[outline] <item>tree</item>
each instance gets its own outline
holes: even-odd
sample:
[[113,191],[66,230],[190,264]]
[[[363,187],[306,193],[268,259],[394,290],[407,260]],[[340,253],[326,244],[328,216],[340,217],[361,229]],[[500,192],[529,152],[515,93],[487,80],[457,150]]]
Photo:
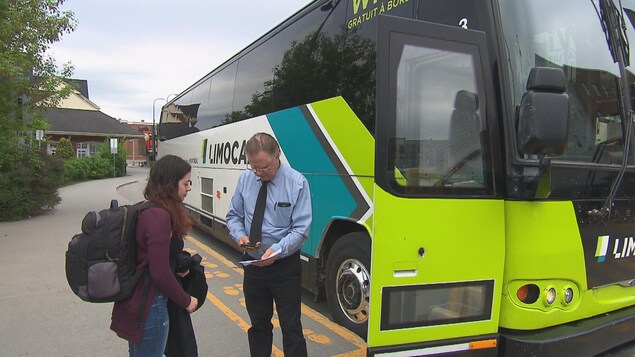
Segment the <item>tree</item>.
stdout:
[[58,143],[56,148],[55,155],[59,158],[63,160],[66,160],[71,159],[75,157],[75,155],[72,144],[67,138],[61,138]]
[[[63,34],[72,32],[77,24],[72,12],[59,10],[65,0],[0,0],[0,81],[0,192],[12,192],[12,194],[0,196],[0,206],[6,213],[1,219],[15,219],[28,214],[34,214],[37,208],[51,207],[58,202],[57,192],[62,176],[59,162],[52,163],[53,158],[43,155],[39,152],[34,140],[35,129],[47,129],[47,124],[44,118],[44,110],[58,104],[61,99],[69,95],[71,89],[63,85],[63,79],[72,76],[72,66],[66,63],[59,71],[54,59],[45,53],[52,44],[60,40]],[[20,185],[10,186],[24,177],[42,177],[39,181],[33,180],[21,181]],[[42,176],[37,173],[47,167],[54,167],[47,176]],[[46,185],[46,195],[32,193],[42,191],[44,187],[31,187],[30,185]],[[32,201],[18,207],[18,200]]]
[[16,141],[16,134],[24,130],[29,118],[41,113],[40,109],[57,106],[59,100],[70,94],[70,88],[59,90],[63,83],[63,79],[71,76],[73,68],[70,64],[65,64],[59,72],[55,60],[45,53],[52,44],[60,40],[63,34],[72,32],[76,25],[73,13],[59,9],[65,0],[0,0],[0,16],[3,20],[0,24],[0,118],[3,124],[0,133],[2,143],[7,140]]

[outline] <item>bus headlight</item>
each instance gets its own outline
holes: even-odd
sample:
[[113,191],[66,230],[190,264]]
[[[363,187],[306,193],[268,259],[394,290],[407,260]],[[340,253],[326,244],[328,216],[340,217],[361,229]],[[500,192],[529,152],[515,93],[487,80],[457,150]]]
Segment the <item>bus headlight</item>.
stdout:
[[574,292],[572,288],[571,287],[567,287],[564,289],[563,296],[563,301],[565,305],[569,305],[572,301],[574,297]]
[[553,287],[548,287],[545,291],[545,299],[544,297],[545,306],[549,306],[552,305],[556,298],[556,289]]

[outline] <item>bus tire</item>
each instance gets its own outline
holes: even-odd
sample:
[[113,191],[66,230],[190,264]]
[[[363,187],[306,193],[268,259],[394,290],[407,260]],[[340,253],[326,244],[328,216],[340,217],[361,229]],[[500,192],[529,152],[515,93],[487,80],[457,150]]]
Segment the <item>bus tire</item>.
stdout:
[[359,232],[353,232],[344,235],[334,243],[327,260],[326,269],[326,294],[328,305],[334,321],[365,339],[367,335],[369,310],[370,286],[370,240],[366,234]]

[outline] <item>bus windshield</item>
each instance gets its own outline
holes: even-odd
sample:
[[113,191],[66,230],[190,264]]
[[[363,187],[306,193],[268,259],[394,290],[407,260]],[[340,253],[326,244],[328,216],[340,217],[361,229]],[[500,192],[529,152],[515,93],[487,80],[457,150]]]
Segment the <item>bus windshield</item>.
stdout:
[[[600,16],[600,1],[561,0],[556,2],[549,0],[523,1],[502,0],[500,5],[507,60],[509,64],[512,91],[511,96],[512,104],[517,108],[525,91],[528,75],[533,67],[557,67],[563,69],[567,83],[567,93],[569,97],[569,121],[568,140],[564,152],[553,159],[589,163],[620,165],[623,160],[623,131],[618,99],[620,75],[618,64],[614,62]],[[635,33],[631,19],[635,19],[633,12],[635,1],[623,1],[626,34],[629,39],[635,39]],[[629,84],[635,81],[630,66],[627,70]]]

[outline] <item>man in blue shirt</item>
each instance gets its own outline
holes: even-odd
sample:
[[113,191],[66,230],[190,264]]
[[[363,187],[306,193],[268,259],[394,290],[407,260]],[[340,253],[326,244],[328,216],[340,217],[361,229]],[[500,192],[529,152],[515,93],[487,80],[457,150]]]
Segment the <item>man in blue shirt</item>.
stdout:
[[[297,171],[280,161],[280,149],[276,140],[268,133],[257,133],[246,142],[245,150],[250,166],[239,178],[226,218],[230,234],[241,250],[247,254],[249,259],[262,259],[264,261],[245,266],[243,288],[247,310],[252,324],[248,331],[251,356],[271,356],[273,340],[273,326],[271,322],[273,314],[273,302],[275,302],[283,334],[283,349],[286,356],[307,356],[307,351],[301,323],[301,264],[299,251],[308,237],[312,214],[309,186],[305,177]],[[264,204],[264,215],[257,213],[263,210],[255,207]],[[259,195],[263,197],[261,204],[257,203]]]

